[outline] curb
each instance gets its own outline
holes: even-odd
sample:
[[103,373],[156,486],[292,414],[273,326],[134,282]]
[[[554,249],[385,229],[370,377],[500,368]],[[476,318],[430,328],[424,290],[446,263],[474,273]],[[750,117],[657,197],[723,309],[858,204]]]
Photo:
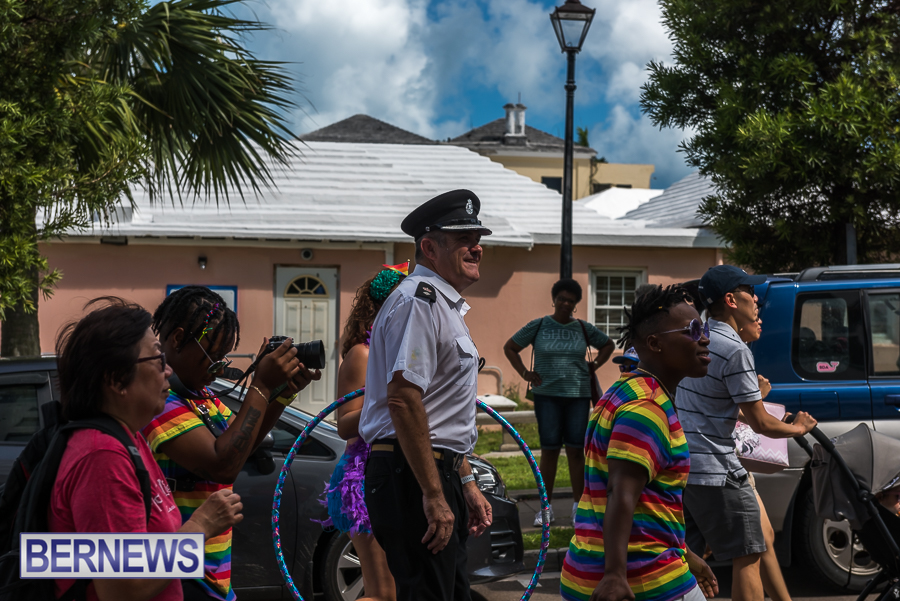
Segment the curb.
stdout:
[[[568,549],[566,546],[561,548],[551,548],[547,550],[547,554],[543,569],[544,572],[558,572],[562,570],[562,566]],[[538,560],[539,550],[524,550],[523,562],[527,570],[534,571]]]
[[[514,500],[522,500],[539,499],[540,497],[539,492],[535,489],[521,489],[517,490],[511,490],[507,491],[507,495]],[[554,499],[565,498],[573,498],[573,492],[571,487],[561,487],[554,489],[553,493]]]

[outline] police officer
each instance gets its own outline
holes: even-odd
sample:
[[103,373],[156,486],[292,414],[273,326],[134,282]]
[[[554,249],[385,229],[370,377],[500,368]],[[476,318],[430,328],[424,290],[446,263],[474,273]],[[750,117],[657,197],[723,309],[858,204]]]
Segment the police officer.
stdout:
[[478,219],[480,200],[469,190],[455,190],[439,195],[417,208],[404,219],[400,228],[416,240],[416,268],[383,303],[372,328],[366,382],[366,397],[360,420],[359,434],[372,445],[365,475],[365,497],[374,535],[385,552],[400,601],[443,600],[470,600],[465,544],[469,535],[479,536],[492,523],[491,507],[479,490],[465,455],[473,450],[477,437],[475,422],[478,354],[463,318],[470,307],[459,294],[479,279],[479,265],[482,257],[481,236],[492,234]]

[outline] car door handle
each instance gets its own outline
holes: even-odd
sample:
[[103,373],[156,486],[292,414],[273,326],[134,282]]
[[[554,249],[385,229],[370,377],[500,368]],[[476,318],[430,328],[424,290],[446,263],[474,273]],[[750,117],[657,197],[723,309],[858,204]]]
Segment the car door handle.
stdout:
[[892,406],[900,406],[900,394],[889,394],[884,396],[884,404]]

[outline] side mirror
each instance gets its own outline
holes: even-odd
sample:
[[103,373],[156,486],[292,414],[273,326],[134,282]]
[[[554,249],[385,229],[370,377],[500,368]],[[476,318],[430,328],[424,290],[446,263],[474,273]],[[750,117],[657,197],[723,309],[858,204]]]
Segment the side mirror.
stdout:
[[259,446],[258,449],[265,450],[270,450],[274,448],[275,441],[273,436],[271,432],[268,432]]

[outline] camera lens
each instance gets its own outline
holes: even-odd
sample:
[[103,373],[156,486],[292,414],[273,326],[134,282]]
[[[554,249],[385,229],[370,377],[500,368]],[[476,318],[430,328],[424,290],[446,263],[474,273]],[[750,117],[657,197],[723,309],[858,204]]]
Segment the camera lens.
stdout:
[[297,358],[307,369],[321,369],[325,368],[325,352],[323,340],[316,340],[310,342],[294,344],[294,346],[297,350]]

